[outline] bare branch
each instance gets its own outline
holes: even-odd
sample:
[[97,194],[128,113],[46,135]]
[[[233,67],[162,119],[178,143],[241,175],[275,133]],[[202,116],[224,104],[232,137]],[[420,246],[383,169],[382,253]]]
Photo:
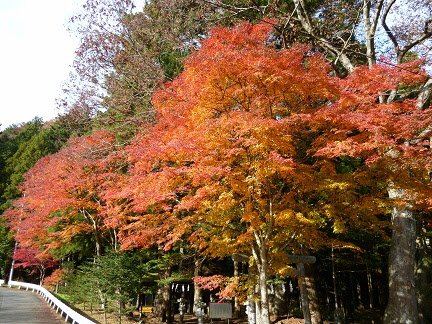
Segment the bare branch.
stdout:
[[432,20],[429,20],[425,22],[425,25],[423,34],[418,37],[418,38],[414,40],[410,43],[404,46],[400,51],[402,56],[406,54],[410,49],[424,41],[432,36],[432,30],[429,29],[430,25],[432,22]]
[[363,13],[363,20],[365,28],[366,48],[366,53],[369,65],[370,66],[376,63],[375,42],[375,35],[378,24],[380,14],[383,6],[384,0],[380,0],[378,1],[374,19],[371,24],[371,4],[370,0],[364,0],[362,9]]
[[390,29],[387,24],[387,18],[392,6],[393,6],[396,1],[397,0],[391,0],[390,2],[385,9],[383,15],[381,22],[382,20],[382,25],[384,28],[388,36],[394,45],[394,47],[396,50],[396,52],[399,52],[399,45],[396,38]]
[[315,32],[311,21],[306,10],[306,6],[304,0],[294,0],[294,4],[296,5],[297,18],[298,18],[302,26],[309,35],[316,39],[320,46],[327,50],[336,56],[337,56],[344,68],[351,72],[354,70],[354,66],[349,58],[344,54],[342,50],[339,49],[334,46],[327,40],[323,38],[318,36]]

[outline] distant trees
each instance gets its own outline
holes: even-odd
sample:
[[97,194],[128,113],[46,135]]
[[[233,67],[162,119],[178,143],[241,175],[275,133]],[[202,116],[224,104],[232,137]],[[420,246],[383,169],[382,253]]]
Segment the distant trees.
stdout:
[[10,127],[1,133],[1,179],[2,177],[1,187],[2,211],[8,208],[7,202],[18,197],[20,193],[17,187],[23,180],[22,176],[37,160],[39,157],[34,158],[29,156],[21,160],[18,157],[22,155],[27,146],[28,142],[32,140],[41,130],[44,122],[39,118],[35,118],[34,120],[20,126],[14,126]]
[[[0,202],[1,200],[0,212],[2,213],[11,206],[12,202],[21,195],[20,187],[24,179],[24,175],[39,159],[48,154],[52,154],[60,149],[68,139],[70,134],[59,121],[48,124],[44,123],[41,118],[36,118],[29,122],[18,125],[12,126],[4,130],[0,135]],[[3,234],[0,237],[2,249],[0,260],[2,266],[2,277],[6,278],[6,271],[10,268],[12,254],[13,240],[6,222],[1,217],[0,228]]]
[[2,219],[0,222],[0,273],[2,278],[7,278],[9,269],[11,265],[11,260],[13,248],[14,244],[13,233],[10,232],[6,222]]
[[129,0],[115,1],[98,1],[88,0],[84,6],[85,10],[71,19],[71,27],[83,39],[77,51],[74,65],[75,73],[65,88],[65,100],[62,101],[67,111],[74,111],[77,116],[79,111],[86,111],[94,117],[94,126],[113,129],[122,140],[126,141],[135,134],[138,127],[155,120],[155,114],[151,101],[154,90],[167,80],[171,80],[181,72],[184,59],[190,54],[191,50],[206,33],[206,23],[200,20],[200,7],[197,3],[183,0],[179,1],[148,1],[142,10],[136,11],[133,2]]

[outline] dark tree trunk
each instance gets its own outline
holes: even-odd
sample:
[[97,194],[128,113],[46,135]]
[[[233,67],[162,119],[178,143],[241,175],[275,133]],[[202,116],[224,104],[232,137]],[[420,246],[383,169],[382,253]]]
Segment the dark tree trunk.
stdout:
[[311,324],[321,324],[323,321],[319,303],[317,290],[315,283],[315,277],[312,264],[304,264],[305,274],[305,282],[308,295],[309,299],[309,307],[311,319]]
[[[234,317],[236,317],[236,318],[240,316],[240,307],[239,300],[237,296],[235,296],[234,299]],[[234,277],[239,277],[240,273],[240,268],[239,270],[241,263],[238,261],[234,260]]]
[[430,299],[429,297],[432,291],[432,273],[430,270],[430,266],[428,261],[432,252],[431,240],[428,236],[428,233],[425,227],[422,227],[419,235],[417,241],[418,248],[417,250],[418,254],[415,277],[417,290],[419,314],[419,323],[424,324],[428,323],[432,323],[432,308],[430,304]]
[[[416,226],[415,213],[407,206],[394,206],[392,212],[392,221],[393,227],[389,259],[389,298],[384,317],[384,323],[389,324],[413,324],[418,323],[418,313],[414,274],[415,264],[416,242]],[[390,198],[397,198],[404,194],[397,190],[389,190]]]
[[343,310],[341,307],[341,303],[338,295],[337,284],[336,276],[335,263],[334,247],[332,246],[331,254],[332,266],[333,291],[334,297],[334,323],[337,324],[344,324],[345,322],[345,315]]
[[[172,324],[171,297],[171,283],[165,283],[159,288],[158,293],[157,311],[157,315],[161,318],[161,322]],[[167,267],[169,268],[161,269],[159,275],[160,279],[168,279],[171,275],[171,267]]]
[[368,289],[369,295],[369,305],[368,305],[370,309],[373,309],[374,307],[374,297],[372,281],[372,275],[368,266],[366,266],[367,274],[366,272],[367,278]]
[[300,278],[299,279],[300,297],[302,310],[305,324],[311,324],[312,322],[310,308],[310,303],[308,295],[306,280],[305,275],[305,267],[303,263],[297,263],[297,269],[299,273]]

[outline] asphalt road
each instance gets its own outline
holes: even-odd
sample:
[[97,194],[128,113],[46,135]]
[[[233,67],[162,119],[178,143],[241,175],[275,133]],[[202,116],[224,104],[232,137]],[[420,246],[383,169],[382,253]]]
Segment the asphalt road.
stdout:
[[55,312],[40,296],[30,291],[6,288],[7,287],[0,287],[0,324],[24,324],[28,323],[35,324],[50,324],[65,323]]

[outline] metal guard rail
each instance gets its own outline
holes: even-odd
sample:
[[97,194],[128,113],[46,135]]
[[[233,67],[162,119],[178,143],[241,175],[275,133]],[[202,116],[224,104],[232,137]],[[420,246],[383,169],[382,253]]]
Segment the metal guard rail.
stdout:
[[60,312],[61,317],[64,317],[66,322],[71,321],[72,324],[95,324],[95,323],[77,312],[62,302],[43,287],[39,285],[21,282],[15,281],[9,281],[7,286],[11,287],[14,286],[19,288],[24,287],[28,290],[30,289],[34,292],[38,293],[51,307],[55,309],[57,313]]

